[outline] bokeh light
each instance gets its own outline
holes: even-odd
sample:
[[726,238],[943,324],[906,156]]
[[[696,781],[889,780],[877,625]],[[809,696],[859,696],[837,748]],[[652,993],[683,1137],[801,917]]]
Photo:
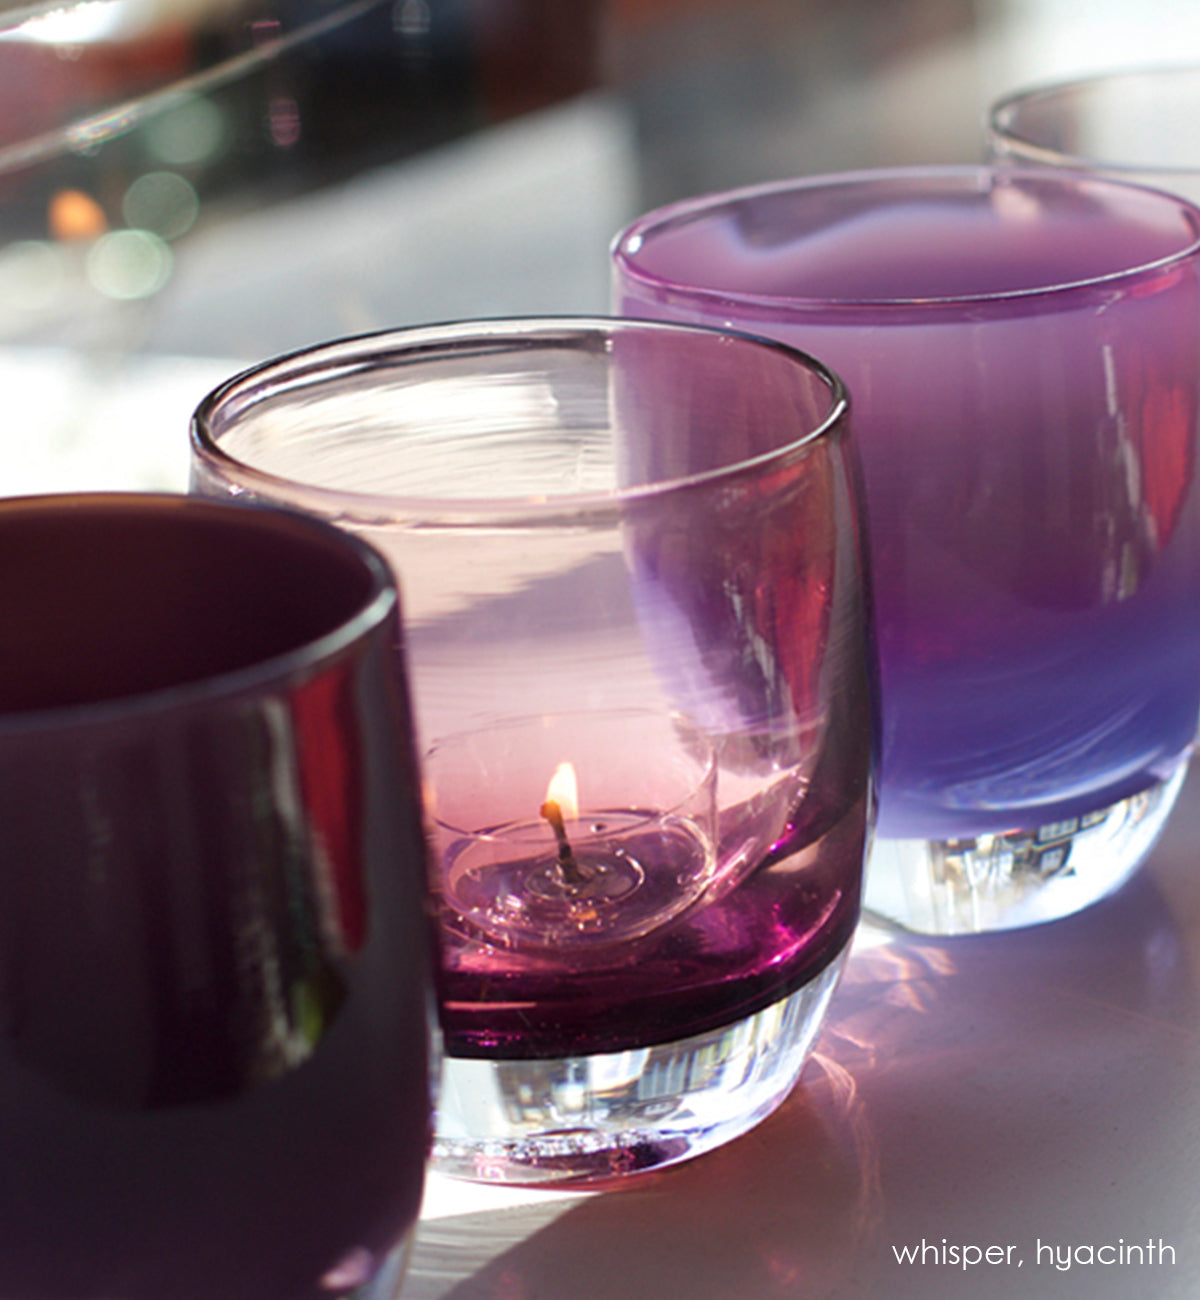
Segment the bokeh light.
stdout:
[[195,187],[185,178],[174,172],[156,171],[142,175],[130,185],[122,200],[122,212],[126,222],[132,228],[150,231],[167,241],[179,238],[189,230],[197,219],[200,203]]
[[227,128],[223,113],[212,100],[196,97],[166,111],[146,124],[145,131],[146,146],[152,155],[167,166],[184,167],[209,161],[221,151],[226,140]]
[[25,40],[46,44],[69,46],[110,39],[120,31],[127,7],[124,0],[85,0],[82,4],[68,5],[33,16],[4,34],[8,39]]
[[169,279],[173,264],[171,250],[164,240],[153,232],[144,230],[120,230],[102,236],[89,251],[86,270],[89,283],[100,293],[112,299],[131,300],[148,298],[159,292]]
[[299,107],[295,98],[289,95],[277,95],[271,101],[268,111],[268,129],[271,140],[277,146],[283,148],[293,147],[301,138],[301,120]]
[[97,200],[85,192],[75,189],[60,189],[53,195],[48,206],[47,217],[50,234],[56,239],[67,241],[96,239],[108,230],[108,222],[103,209]]

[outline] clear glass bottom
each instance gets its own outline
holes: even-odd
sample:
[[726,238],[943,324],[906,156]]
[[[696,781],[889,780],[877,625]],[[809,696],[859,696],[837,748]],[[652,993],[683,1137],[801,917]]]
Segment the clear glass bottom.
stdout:
[[874,839],[866,874],[865,910],[871,915],[920,933],[944,935],[1004,930],[1055,920],[1082,910],[1119,887],[1130,877],[1153,847],[1176,801],[1188,768],[1185,762],[1169,779],[1120,802],[1085,815],[1029,829],[944,841]]
[[845,961],[848,944],[815,979],[788,997],[730,1026],[670,1043],[623,1052],[549,1060],[485,1060],[445,1057],[443,1067],[432,1166],[442,1173],[479,1181],[540,1185],[595,1182],[675,1163],[702,1154],[744,1133],[771,1113],[792,1089],[809,1054]]

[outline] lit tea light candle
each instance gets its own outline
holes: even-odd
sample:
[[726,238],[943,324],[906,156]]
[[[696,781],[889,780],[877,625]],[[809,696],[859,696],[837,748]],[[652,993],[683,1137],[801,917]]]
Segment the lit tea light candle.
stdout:
[[557,863],[566,885],[573,886],[583,885],[590,877],[590,873],[584,872],[576,861],[565,830],[564,816],[575,818],[578,812],[578,796],[576,775],[572,764],[566,762],[558,764],[547,791],[547,797],[540,810],[541,816],[550,824],[557,842]]
[[[649,933],[679,914],[702,893],[715,872],[713,763],[691,757],[679,766],[689,779],[677,802],[666,808],[646,805],[613,789],[613,772],[627,785],[637,784],[627,761],[618,768],[602,752],[592,751],[595,798],[588,802],[588,758],[558,762],[540,800],[519,794],[531,784],[528,771],[512,771],[506,760],[523,749],[506,736],[505,761],[481,763],[490,737],[478,734],[442,742],[431,751],[436,841],[440,856],[442,898],[481,939],[509,950],[607,945]],[[466,817],[483,819],[498,787],[514,808],[525,800],[532,816],[516,820],[464,825]],[[502,734],[532,725],[516,722],[489,729]]]

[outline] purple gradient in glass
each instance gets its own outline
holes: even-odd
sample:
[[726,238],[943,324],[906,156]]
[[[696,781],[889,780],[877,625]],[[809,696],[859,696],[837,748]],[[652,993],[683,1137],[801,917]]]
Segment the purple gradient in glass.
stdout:
[[1088,178],[953,168],[819,178],[686,202],[641,218],[615,244],[615,298],[621,313],[754,330],[804,349],[831,365],[847,382],[865,476],[882,683],[879,835],[897,838],[948,839],[1047,823],[1112,804],[1170,776],[1190,750],[1200,706],[1200,512],[1196,490],[1197,358],[1200,353],[1199,212],[1168,197]]
[[[807,825],[792,829],[776,861],[762,864],[736,887],[649,936],[591,953],[570,949],[571,961],[554,954],[506,950],[481,944],[468,926],[447,915],[444,946],[448,963],[442,977],[443,1016],[449,1051],[454,1055],[503,1059],[574,1056],[630,1050],[687,1037],[734,1023],[787,997],[816,977],[846,947],[857,924],[868,805],[864,783],[856,788],[816,789],[803,804]],[[829,742],[843,751],[826,761],[861,771],[863,739],[849,729]]]
[[[201,406],[194,429],[193,485],[202,494],[237,492],[318,509],[371,538],[401,574],[419,730],[425,739],[433,808],[466,803],[478,834],[535,819],[553,763],[517,753],[480,783],[474,769],[437,758],[444,736],[483,736],[517,718],[572,718],[572,740],[594,760],[616,712],[680,713],[717,751],[718,839],[715,881],[683,911],[664,896],[665,924],[587,944],[503,942],[458,910],[436,877],[442,931],[440,997],[448,1056],[500,1059],[576,1057],[666,1043],[734,1023],[800,990],[844,952],[857,921],[869,810],[868,665],[852,455],[843,437],[841,388],[827,372],[791,352],[752,339],[624,322],[528,321],[440,327],[348,341],[235,379]],[[624,751],[627,782],[614,807],[664,810],[655,785],[674,755],[659,731],[631,729]],[[671,892],[666,876],[652,871],[647,889]],[[454,869],[452,836],[439,870]],[[466,793],[446,794],[457,776]]]

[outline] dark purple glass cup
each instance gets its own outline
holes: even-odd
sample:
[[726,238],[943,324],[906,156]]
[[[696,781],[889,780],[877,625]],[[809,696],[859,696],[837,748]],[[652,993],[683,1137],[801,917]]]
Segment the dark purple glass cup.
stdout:
[[419,1207],[430,1126],[429,996],[422,821],[398,644],[398,600],[388,568],[370,548],[322,523],[286,512],[163,496],[91,494],[0,502],[0,1168],[0,1293],[37,1300],[116,1295],[132,1300],[296,1300],[336,1296],[393,1297]]
[[621,314],[749,330],[800,347],[833,367],[846,380],[864,473],[881,678],[878,827],[867,872],[867,906],[914,929],[944,933],[1006,928],[1067,915],[1117,887],[1144,858],[1176,799],[1195,737],[1200,691],[1200,488],[1196,467],[1200,339],[1200,210],[1173,196],[1086,175],[962,167],[914,168],[802,179],[684,202],[640,218],[615,241],[615,302]]

